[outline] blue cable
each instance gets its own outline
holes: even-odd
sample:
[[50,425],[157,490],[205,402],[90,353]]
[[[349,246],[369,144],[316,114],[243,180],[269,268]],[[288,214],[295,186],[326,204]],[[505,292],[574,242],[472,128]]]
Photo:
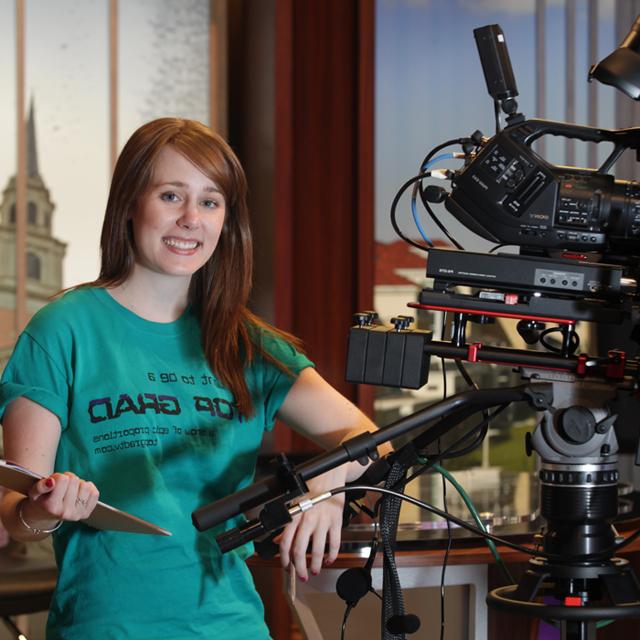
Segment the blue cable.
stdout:
[[428,162],[422,167],[422,171],[426,171],[434,164],[443,160],[449,159],[453,159],[453,153],[444,153],[446,154],[441,154],[432,159]]
[[[426,234],[419,219],[416,206],[417,186],[416,184],[412,193],[411,204],[412,215],[416,226],[422,238],[430,247],[434,246],[433,242]],[[445,154],[441,154],[432,159],[422,167],[422,172],[424,172],[426,177],[428,177],[427,173],[430,167],[436,163],[448,159],[453,159],[453,153],[447,153]]]
[[434,245],[430,238],[426,234],[423,228],[419,219],[416,207],[416,194],[414,190],[411,200],[411,208],[414,222],[420,234],[425,242],[431,247],[435,246]]

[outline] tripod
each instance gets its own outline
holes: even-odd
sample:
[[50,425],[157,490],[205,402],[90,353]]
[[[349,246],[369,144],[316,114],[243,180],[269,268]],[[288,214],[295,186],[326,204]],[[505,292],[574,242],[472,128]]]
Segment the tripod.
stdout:
[[519,583],[490,591],[486,603],[494,608],[548,620],[559,620],[562,640],[593,640],[596,636],[596,621],[626,617],[640,617],[640,583],[626,560],[612,556],[617,538],[611,522],[617,517],[617,488],[619,477],[617,466],[618,445],[613,427],[616,417],[609,414],[604,407],[616,391],[604,383],[579,381],[569,384],[554,383],[554,409],[547,411],[531,437],[527,438],[527,452],[535,452],[540,456],[541,514],[547,523],[542,536],[545,558],[533,558]]

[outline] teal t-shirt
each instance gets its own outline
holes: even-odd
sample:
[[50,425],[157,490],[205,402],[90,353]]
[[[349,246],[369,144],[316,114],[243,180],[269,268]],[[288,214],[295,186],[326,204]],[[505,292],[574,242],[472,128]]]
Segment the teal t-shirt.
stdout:
[[[79,523],[65,523],[53,537],[60,574],[48,622],[48,640],[77,640],[98,639],[173,640],[232,637],[236,640],[259,640],[269,637],[262,606],[245,563],[250,546],[221,555],[213,538],[221,529],[199,534],[191,523],[191,511],[250,484],[264,431],[272,428],[278,410],[294,379],[258,356],[245,372],[256,413],[249,419],[240,418],[230,392],[217,381],[203,356],[197,319],[189,310],[175,322],[165,324],[146,321],[118,304],[104,289],[83,288],[71,291],[36,314],[18,340],[0,386],[0,417],[11,400],[22,395],[49,409],[60,418],[62,433],[55,465],[56,471],[70,471],[97,484],[101,500],[171,531],[172,538],[97,530]],[[295,373],[312,364],[283,340],[265,335],[263,346]]]

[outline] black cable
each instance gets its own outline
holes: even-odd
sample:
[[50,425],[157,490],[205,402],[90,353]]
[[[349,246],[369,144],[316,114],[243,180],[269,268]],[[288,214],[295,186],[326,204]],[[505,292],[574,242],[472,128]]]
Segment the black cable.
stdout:
[[438,152],[447,147],[457,145],[463,145],[474,142],[469,137],[460,138],[452,139],[438,145],[430,150],[430,151],[427,155],[423,160],[421,164],[421,168],[427,165],[430,161]]
[[615,551],[616,551],[626,546],[637,539],[640,535],[640,529],[638,529],[631,534],[620,543],[613,547]]
[[[390,489],[368,485],[351,485],[337,488],[330,491],[331,495],[353,491],[368,491],[399,496],[403,499],[441,517],[450,519],[455,524],[477,535],[531,556],[543,558],[550,561],[556,561],[566,565],[568,557],[564,555],[553,554],[538,550],[539,542],[535,548],[525,547],[481,530],[465,521],[450,514],[446,514],[438,508],[410,496],[398,493]],[[620,543],[614,545],[608,549],[592,554],[579,554],[570,558],[575,561],[590,560],[594,561],[610,559],[619,550],[635,541],[640,535],[640,529],[637,529]]]
[[[483,420],[453,443],[444,453],[441,459],[447,459],[460,457],[469,453],[478,447],[483,441],[487,434],[491,420],[505,410],[508,405],[502,405],[491,414],[486,410],[482,411]],[[471,435],[476,435],[475,439],[468,445],[462,449],[451,451],[452,448],[468,439]]]
[[347,622],[351,611],[354,607],[354,605],[350,604],[348,604],[346,608],[344,613],[341,631],[341,640],[344,640]]
[[[470,389],[479,390],[479,386],[474,382],[463,363],[459,359],[455,359],[455,363],[459,371],[465,382]],[[483,413],[487,411],[484,409]],[[446,311],[445,316],[446,318]]]
[[458,457],[477,447],[479,443],[477,438],[473,441],[472,445],[461,451],[454,451],[453,455],[450,452],[453,448],[466,440],[477,432],[482,430],[490,420],[491,420],[498,414],[505,410],[508,405],[502,405],[485,419],[453,443],[442,453],[442,457],[435,456],[429,459],[429,462],[423,465],[415,472],[407,478],[407,483],[411,481],[429,469],[440,461],[449,457]]
[[[446,520],[448,534],[446,546],[442,564],[440,584],[440,640],[444,640],[444,635],[446,623],[445,612],[445,579],[449,556],[452,544],[452,538],[451,523],[449,519]],[[444,476],[441,476],[443,489],[443,509],[445,513],[449,514],[447,506],[446,495],[446,480]]]
[[416,242],[403,234],[398,225],[396,217],[396,211],[397,205],[401,197],[404,193],[411,185],[428,177],[428,173],[422,173],[406,181],[400,188],[396,194],[390,208],[390,220],[393,228],[397,235],[406,242],[415,247],[426,252],[429,252],[429,247]]
[[[445,340],[446,336],[447,312],[448,311],[444,311],[442,315],[441,337],[439,338],[443,341]],[[443,399],[446,399],[447,395],[446,380],[446,375],[443,379],[444,385],[443,395]],[[445,359],[441,357],[441,362],[443,366],[443,373],[444,371],[444,365]]]
[[[438,219],[426,198],[424,190],[419,183],[418,190],[422,203],[429,216],[442,232],[450,241],[454,246],[460,250],[464,250],[463,246],[455,240],[455,239]],[[449,140],[433,148],[422,161],[421,165],[421,169],[427,165],[430,161],[438,152],[447,147],[457,145],[463,145],[473,142],[469,137],[464,138],[458,138]]]
[[[489,534],[485,534],[471,525],[463,521],[459,521],[451,515],[451,521],[469,530],[494,541],[532,555],[566,562],[566,557],[549,554],[539,551],[540,543],[538,542],[533,550],[513,544],[505,540]],[[586,554],[575,556],[575,560],[595,560],[608,559],[621,549],[627,546],[640,537],[640,528],[627,536],[623,541],[595,554]],[[429,459],[429,461],[420,467],[406,479],[406,484],[427,471],[434,465],[438,463],[438,459]],[[415,499],[407,497],[409,501],[441,517],[446,517],[445,513],[430,505],[413,502]],[[446,455],[449,449],[468,437],[472,432],[484,425],[481,423],[472,430],[451,445],[442,455]],[[497,414],[506,409],[508,405],[502,405],[488,417],[491,421]],[[360,488],[366,490],[361,487],[354,487],[354,489]]]
[[446,358],[442,357],[440,358],[441,364],[442,375],[443,383],[443,387],[442,400],[443,400],[447,399],[448,395],[447,394],[447,387],[446,368],[445,359]]
[[423,206],[432,220],[455,247],[460,250],[464,250],[464,248],[449,232],[436,215],[431,207],[429,202],[426,198],[425,192],[421,185],[419,185],[418,191]]
[[[445,626],[445,577],[449,559],[449,555],[452,547],[452,531],[451,522],[448,518],[446,519],[448,536],[447,537],[447,545],[446,547],[442,565],[440,585],[440,616],[441,620],[440,625],[440,640],[444,640]],[[444,475],[442,475],[443,511],[449,515],[447,503],[447,493],[446,480]]]
[[[539,341],[546,349],[554,353],[563,354],[562,349],[551,344],[546,338],[549,335],[555,333],[562,333],[562,328],[558,327],[552,327],[542,331],[540,334]],[[569,354],[570,355],[574,354],[578,348],[580,343],[579,335],[575,332],[572,332],[570,337]]]
[[[447,518],[447,544],[442,564],[440,586],[440,640],[444,640],[445,624],[445,579],[449,556],[452,544],[452,535],[451,522]],[[441,357],[441,361],[443,384],[443,400],[447,399],[447,385],[446,366],[445,359]],[[441,476],[442,486],[443,508],[444,512],[448,514],[447,497],[447,484],[444,475]],[[445,340],[445,332],[447,313],[445,312],[443,316],[443,321],[441,333],[441,340]],[[437,449],[438,459],[442,460],[441,442],[441,438],[437,438]]]
[[[540,557],[550,560],[562,561],[566,563],[567,558],[564,556],[542,552],[537,552],[532,548],[517,544],[484,531],[455,516],[446,513],[440,509],[434,506],[412,497],[392,490],[381,487],[368,485],[350,485],[336,488],[330,491],[331,495],[353,491],[368,491],[392,495],[400,498],[424,509],[441,517],[449,519],[455,524],[475,534],[493,541],[501,545],[509,547],[517,551],[536,557]],[[640,536],[640,529],[636,532]],[[577,559],[583,556],[576,556]]]
[[[379,543],[378,537],[379,533],[378,521],[374,520],[374,533],[372,538],[369,556],[362,570],[368,570],[370,576]],[[346,625],[351,611],[358,602],[353,603],[348,603],[343,617],[341,636],[341,640],[344,640],[344,636],[346,629]],[[382,596],[376,592],[373,588],[369,588],[369,592],[376,596],[379,600],[383,600]]]
[[[479,386],[473,380],[465,367],[460,360],[454,360],[460,373],[470,389],[478,390]],[[489,414],[485,408],[481,413],[486,423],[484,431],[479,434],[479,441],[482,442],[486,436],[490,425]],[[447,457],[458,457],[467,453],[477,446],[472,443],[469,447],[462,452],[451,454]]]
[[[412,192],[411,197],[411,202],[412,214],[415,214],[414,217],[417,216],[416,196],[422,183],[414,183]],[[427,236],[423,230],[419,228],[420,234],[425,242],[426,242],[429,249],[433,248],[435,246],[433,241]],[[417,221],[413,220],[414,221],[418,227]]]
[[[468,453],[481,443],[485,438],[489,428],[489,424],[490,420],[488,411],[485,408],[481,413],[486,424],[479,434],[478,439],[478,443],[472,442],[468,447],[461,451],[452,453],[447,456],[449,458],[459,457]],[[466,368],[460,360],[456,359],[455,363],[459,371],[465,382],[470,389],[478,390],[480,388],[471,377]]]
[[[467,446],[462,449],[449,452],[441,459],[452,459],[461,457],[470,453],[478,447],[483,441],[487,434],[489,427],[489,423],[490,417],[483,420],[482,427],[478,427],[478,432],[476,438]],[[456,444],[460,442],[456,440]],[[476,428],[474,428],[475,433]]]
[[[458,457],[465,454],[474,449],[479,445],[486,434],[486,427],[489,421],[507,408],[506,404],[498,407],[492,414],[488,414],[482,421],[447,447],[441,456],[428,456],[425,452],[423,456],[429,458],[429,461],[423,465],[419,466],[413,474],[409,476],[405,482],[407,484],[430,469],[434,465],[439,463],[443,459]],[[462,450],[452,450],[458,445],[477,433],[478,433],[474,441]],[[384,496],[381,496],[372,509],[376,518],[379,512],[380,504]],[[437,421],[431,428],[450,420],[452,416],[447,416]],[[396,490],[400,488],[399,483],[388,488]]]
[[479,388],[477,384],[473,380],[461,361],[456,359],[455,362],[460,373],[468,386],[472,389],[478,390]]

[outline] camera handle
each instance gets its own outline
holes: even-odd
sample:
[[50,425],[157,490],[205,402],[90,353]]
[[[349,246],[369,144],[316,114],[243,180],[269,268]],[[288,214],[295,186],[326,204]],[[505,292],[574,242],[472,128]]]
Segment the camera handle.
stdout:
[[521,129],[522,141],[528,146],[544,135],[553,135],[593,143],[608,142],[614,144],[614,149],[598,169],[598,173],[607,173],[627,148],[640,149],[640,127],[635,127],[615,130],[540,119],[530,119],[524,122],[516,122],[509,128],[515,135]]

